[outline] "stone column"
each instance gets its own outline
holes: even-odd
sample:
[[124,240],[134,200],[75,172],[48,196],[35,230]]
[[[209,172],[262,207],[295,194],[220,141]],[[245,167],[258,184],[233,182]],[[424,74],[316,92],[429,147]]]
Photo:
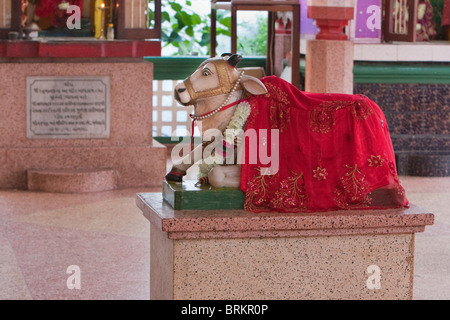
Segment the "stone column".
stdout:
[[[280,76],[284,70],[284,66],[283,61],[291,50],[291,42],[292,12],[278,12],[277,15],[277,19],[276,21],[277,25],[275,29],[275,38],[274,61],[274,72],[276,76]],[[290,61],[286,61],[289,66],[291,65]],[[291,56],[291,54],[288,55]]]
[[307,44],[306,57],[306,68],[305,91],[321,93],[340,93],[353,94],[353,42],[348,40],[344,32],[344,28],[353,17],[356,4],[356,0],[308,0],[308,17],[315,19],[317,25],[320,30],[315,40],[309,40]]

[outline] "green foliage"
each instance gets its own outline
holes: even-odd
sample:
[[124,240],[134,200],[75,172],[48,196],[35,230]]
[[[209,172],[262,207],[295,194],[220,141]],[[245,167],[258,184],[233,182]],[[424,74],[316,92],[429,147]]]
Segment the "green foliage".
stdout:
[[[237,44],[239,53],[245,56],[265,56],[267,52],[267,38],[268,26],[267,19],[263,17],[258,17],[257,22],[258,28],[257,33],[253,36],[242,36],[238,37]],[[240,24],[240,27],[249,28],[249,23],[245,22]]]
[[436,30],[438,35],[437,34],[437,39],[443,38],[441,33],[442,29],[441,24],[442,16],[443,12],[444,0],[431,0],[430,2],[433,8],[433,20],[435,23]]
[[[210,49],[210,14],[202,16],[195,12],[191,0],[162,0],[162,36],[163,48],[172,48],[175,55],[183,56],[190,55],[195,52],[199,55],[209,55]],[[248,22],[239,24],[239,28],[244,28],[248,35],[242,35],[238,37],[238,52],[247,56],[265,56],[267,45],[267,20],[263,17],[259,17],[257,21],[257,26]],[[231,12],[224,10],[216,10],[216,36],[222,35],[229,38],[231,35]],[[204,1],[210,5],[209,1]]]
[[[162,37],[163,47],[167,47],[171,46],[177,49],[174,55],[191,55],[194,51],[201,55],[209,55],[210,43],[210,14],[206,17],[202,17],[192,10],[192,3],[188,0],[184,0],[184,3],[180,4],[181,0],[162,0]],[[222,34],[230,36],[231,17],[225,15],[224,13],[218,12],[217,17],[217,35]]]

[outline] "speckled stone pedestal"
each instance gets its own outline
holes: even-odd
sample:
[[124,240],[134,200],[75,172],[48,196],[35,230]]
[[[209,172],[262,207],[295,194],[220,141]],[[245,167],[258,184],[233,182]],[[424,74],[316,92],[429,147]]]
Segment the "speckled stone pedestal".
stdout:
[[[27,60],[15,61],[0,61],[0,110],[2,114],[0,118],[0,189],[28,189],[27,170],[31,169],[47,172],[94,172],[100,170],[112,170],[108,174],[112,183],[107,184],[118,188],[159,186],[166,170],[166,148],[152,138],[152,96],[153,64],[145,62],[141,59],[81,59],[54,60],[40,59],[35,61]],[[110,85],[110,105],[109,136],[102,138],[63,138],[59,137],[33,138],[27,137],[27,87],[26,82],[29,77],[108,77]],[[51,181],[46,179],[46,189],[67,191],[74,175],[67,175],[66,183],[62,182],[63,177],[59,176],[54,187],[47,184]],[[76,175],[76,182],[81,189],[76,188],[71,190],[89,191],[83,187],[92,179],[92,175]]]
[[[352,211],[340,211],[316,213],[264,213],[256,214],[240,210],[175,210],[163,200],[160,193],[137,194],[136,204],[151,223],[150,299],[341,299],[412,299],[414,264],[414,233],[424,231],[426,225],[433,225],[435,215],[414,205],[407,209]],[[379,288],[372,282],[374,275],[379,281]],[[373,268],[378,268],[379,274],[372,273]]]

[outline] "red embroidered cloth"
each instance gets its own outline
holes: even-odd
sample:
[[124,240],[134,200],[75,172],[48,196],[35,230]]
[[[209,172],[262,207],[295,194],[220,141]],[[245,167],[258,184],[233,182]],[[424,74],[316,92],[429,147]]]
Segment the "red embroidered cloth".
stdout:
[[[255,212],[271,211],[288,212],[302,212],[347,209],[383,208],[408,206],[408,202],[397,175],[393,148],[384,114],[376,103],[361,95],[331,94],[322,94],[302,92],[287,82],[275,76],[270,76],[260,79],[268,89],[268,94],[248,98],[252,111],[248,119],[246,130],[253,129],[258,133],[258,149],[266,150],[272,161],[268,163],[263,157],[254,158],[255,149],[251,151],[251,143],[246,143],[241,171],[241,188],[246,194],[244,209]],[[265,168],[273,166],[277,151],[279,155],[279,167],[277,172],[265,172]],[[272,155],[270,149],[271,143],[276,141],[270,129],[278,129],[279,144],[273,146]],[[266,135],[259,129],[265,129]]]

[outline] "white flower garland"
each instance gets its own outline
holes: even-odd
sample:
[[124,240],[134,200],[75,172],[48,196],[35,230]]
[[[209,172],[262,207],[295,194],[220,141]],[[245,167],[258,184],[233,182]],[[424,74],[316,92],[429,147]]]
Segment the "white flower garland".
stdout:
[[[251,111],[250,103],[244,101],[244,102],[239,103],[225,131],[225,135],[220,146],[225,145],[230,146],[234,148],[234,142],[237,135],[243,130]],[[202,160],[202,162],[199,166],[199,179],[206,177],[209,173],[215,166],[220,165],[224,163],[224,157],[216,152],[207,158]]]

